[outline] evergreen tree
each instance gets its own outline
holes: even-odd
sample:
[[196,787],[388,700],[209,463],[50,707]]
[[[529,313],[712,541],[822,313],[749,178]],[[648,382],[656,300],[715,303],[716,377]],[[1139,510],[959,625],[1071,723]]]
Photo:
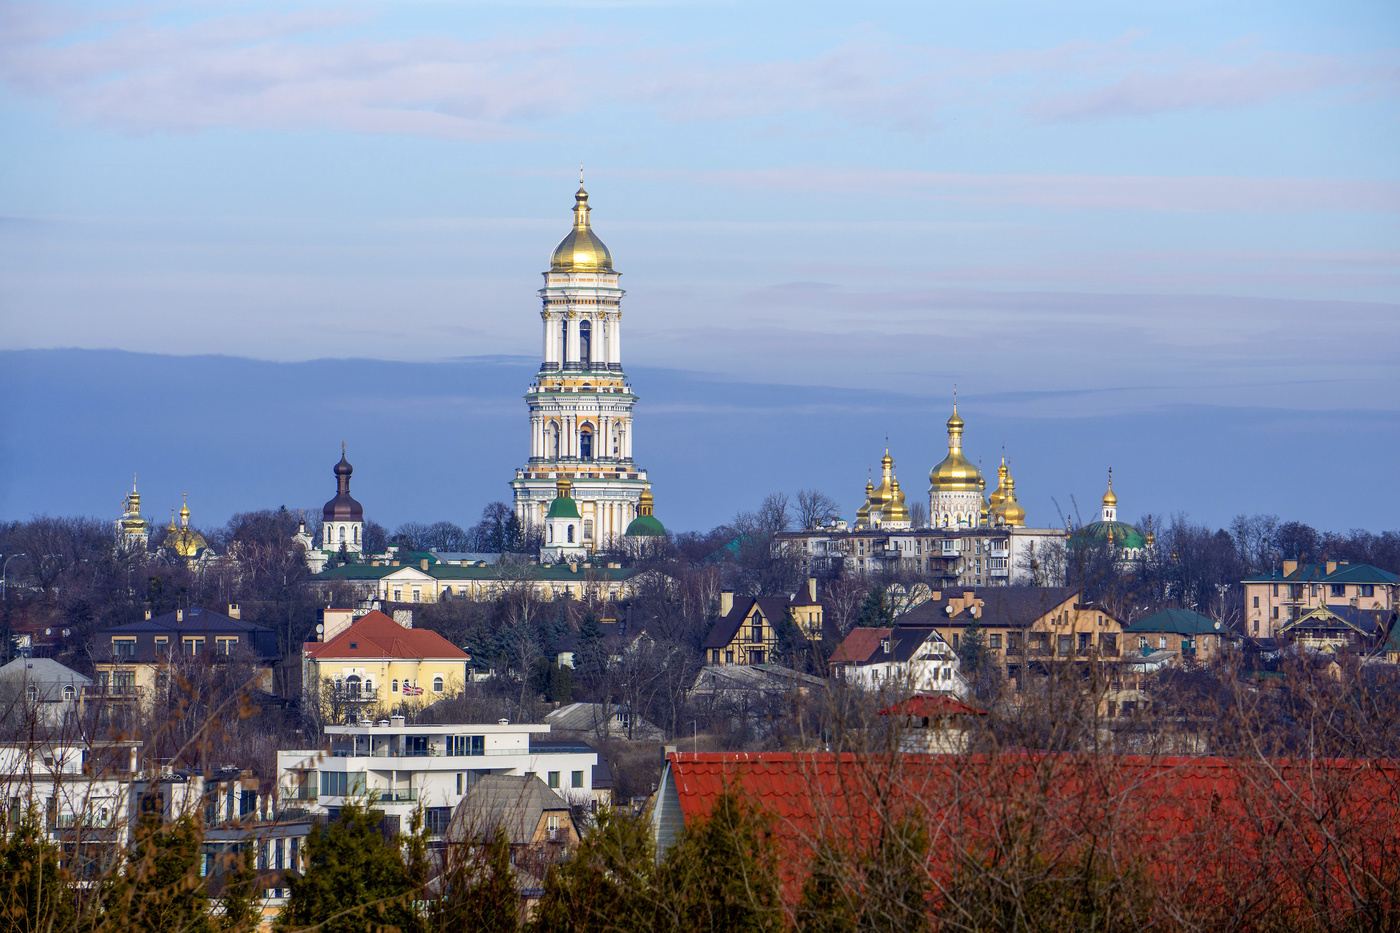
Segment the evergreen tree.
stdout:
[[781,930],[783,923],[778,884],[777,859],[772,836],[772,820],[730,790],[718,798],[708,818],[690,825],[667,854],[657,872],[658,928],[677,930],[744,933]]
[[381,813],[365,805],[352,803],[342,807],[339,820],[322,827],[306,839],[307,871],[301,878],[288,878],[291,895],[278,921],[281,929],[290,930],[317,925],[323,933],[359,933],[384,927],[396,928],[403,933],[416,933],[424,927],[413,906],[421,886],[396,843],[386,845],[380,827]]
[[576,852],[569,859],[551,867],[545,879],[544,892],[534,914],[531,933],[605,933],[628,930],[646,930],[654,924],[655,862],[648,822],[607,809],[599,811],[595,825],[588,830]]
[[599,620],[590,610],[580,624],[577,649],[575,653],[575,666],[579,679],[594,686],[605,679],[609,658]]
[[428,910],[431,929],[463,933],[514,933],[518,930],[520,899],[512,866],[510,843],[504,829],[499,827],[493,837],[478,847],[474,844],[462,844],[450,849],[441,879],[443,891]]
[[860,627],[889,627],[894,622],[893,608],[884,587],[875,587],[867,596],[863,602],[855,624]]
[[225,933],[241,933],[257,929],[261,920],[261,915],[256,902],[258,894],[258,880],[255,868],[255,854],[250,847],[235,856],[223,877],[224,889],[219,901],[220,910],[219,925]]
[[59,851],[45,836],[36,813],[30,812],[6,833],[0,833],[0,933],[28,933],[32,931],[65,930],[75,921],[75,899],[68,872],[59,867]]
[[849,857],[827,842],[815,854],[796,909],[796,928],[799,933],[857,933],[856,913]]
[[207,889],[199,871],[202,836],[199,824],[190,816],[165,824],[158,813],[146,813],[135,827],[134,840],[124,870],[109,885],[105,898],[107,927],[120,930],[157,930],[184,933],[214,933],[216,926],[210,915]]
[[978,621],[974,617],[962,634],[957,650],[961,672],[970,679],[977,679],[987,659],[987,651]]

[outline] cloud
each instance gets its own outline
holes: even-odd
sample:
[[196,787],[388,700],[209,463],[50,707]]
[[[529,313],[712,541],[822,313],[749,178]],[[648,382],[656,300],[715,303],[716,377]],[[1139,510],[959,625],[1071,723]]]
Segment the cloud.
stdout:
[[1121,118],[1203,108],[1237,108],[1345,87],[1357,93],[1393,93],[1400,66],[1394,56],[1309,56],[1227,48],[1206,54],[1144,49],[1144,37],[1130,31],[1109,42],[1072,42],[1041,49],[972,50],[905,44],[885,36],[865,36],[762,61],[723,47],[611,29],[522,22],[518,28],[465,40],[446,33],[394,38],[371,7],[319,6],[275,14],[231,12],[176,17],[167,9],[136,7],[100,11],[11,2],[0,5],[0,82],[20,95],[55,102],[69,118],[135,132],[196,130],[211,127],[325,127],[359,132],[486,140],[537,136],[556,118],[629,107],[673,123],[754,121],[812,133],[814,116],[835,124],[927,133],[945,115],[977,110],[1045,121]]

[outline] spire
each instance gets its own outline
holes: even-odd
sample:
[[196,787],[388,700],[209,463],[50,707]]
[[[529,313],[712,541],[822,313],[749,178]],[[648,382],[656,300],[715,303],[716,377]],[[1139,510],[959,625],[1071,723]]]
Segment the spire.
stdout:
[[182,530],[188,528],[190,515],[191,514],[187,504],[187,493],[182,493],[182,506],[179,513]]
[[582,177],[582,166],[580,176],[580,186],[576,194],[576,202],[574,210],[574,223],[576,232],[586,230],[590,228],[589,216],[590,208],[588,204],[588,194],[583,186]]

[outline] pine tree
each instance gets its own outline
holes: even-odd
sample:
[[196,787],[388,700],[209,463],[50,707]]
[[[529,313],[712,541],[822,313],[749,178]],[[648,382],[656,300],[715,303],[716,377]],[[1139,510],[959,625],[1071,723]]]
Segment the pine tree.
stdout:
[[0,933],[27,933],[38,930],[67,930],[75,918],[75,898],[68,872],[59,867],[59,851],[45,836],[36,813],[30,812],[6,833],[0,833]]
[[106,909],[106,926],[120,930],[148,929],[186,933],[214,933],[215,925],[210,915],[207,889],[199,872],[202,836],[199,824],[190,816],[165,824],[157,813],[147,813],[137,825],[125,870],[110,883],[103,899]]
[[424,928],[414,906],[421,887],[397,843],[386,845],[380,827],[381,813],[361,804],[349,804],[341,809],[340,818],[307,837],[306,849],[307,872],[301,877],[288,879],[291,896],[277,922],[282,930],[291,930],[317,925],[323,933],[358,933],[383,927],[397,928],[402,933],[416,933]]
[[463,933],[515,933],[519,927],[520,899],[512,866],[510,843],[504,829],[499,827],[490,840],[479,845],[462,843],[450,850],[445,868],[440,878],[443,890],[428,910],[431,929]]
[[633,818],[608,809],[599,812],[595,825],[588,830],[577,850],[568,859],[551,867],[545,879],[544,893],[535,911],[530,933],[604,933],[627,930],[646,930],[654,924],[655,859],[648,825],[644,819]]
[[860,627],[887,627],[893,623],[893,609],[888,598],[886,591],[883,587],[875,587],[867,596],[863,602],[855,624]]

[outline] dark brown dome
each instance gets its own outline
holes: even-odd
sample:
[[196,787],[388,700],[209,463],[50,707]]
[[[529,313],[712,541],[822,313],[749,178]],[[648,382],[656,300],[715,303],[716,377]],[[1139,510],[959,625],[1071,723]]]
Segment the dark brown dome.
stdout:
[[337,480],[337,495],[326,503],[323,509],[323,522],[363,522],[363,510],[361,504],[350,495],[349,486],[353,468],[346,458],[343,445],[341,460],[333,467]]

